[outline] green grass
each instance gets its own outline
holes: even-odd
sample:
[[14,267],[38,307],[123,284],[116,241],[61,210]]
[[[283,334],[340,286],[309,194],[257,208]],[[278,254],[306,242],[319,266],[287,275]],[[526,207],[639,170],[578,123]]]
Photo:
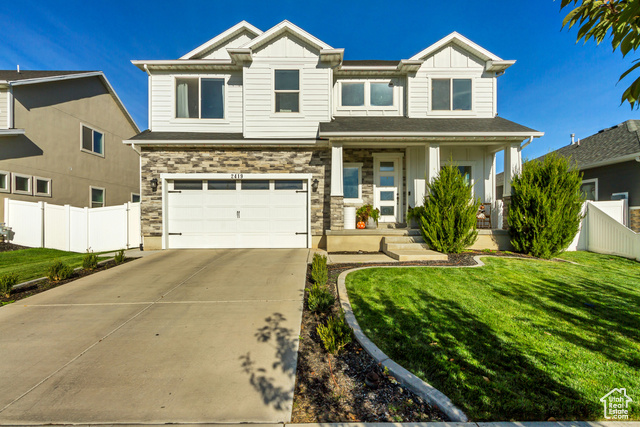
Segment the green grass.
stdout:
[[473,420],[492,420],[603,419],[603,406],[599,399],[613,388],[626,387],[629,396],[635,400],[630,405],[632,420],[640,418],[640,263],[616,257],[574,251],[561,257],[581,264],[483,257],[486,266],[479,268],[381,268],[361,270],[347,275],[347,288],[357,319],[367,335],[391,358],[444,393]]
[[61,260],[74,268],[82,266],[82,261],[85,254],[79,253],[61,251],[52,249],[32,248],[6,252],[0,252],[0,275],[13,272],[18,273],[19,277],[19,283],[33,279],[47,276],[48,269],[55,260]]

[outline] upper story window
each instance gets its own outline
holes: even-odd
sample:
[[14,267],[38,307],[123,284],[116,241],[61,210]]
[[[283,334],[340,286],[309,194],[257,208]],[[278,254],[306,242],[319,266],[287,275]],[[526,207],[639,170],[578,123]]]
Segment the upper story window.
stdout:
[[432,79],[432,110],[448,111],[455,110],[470,111],[472,108],[472,86],[471,79]]
[[298,113],[300,110],[300,81],[299,70],[275,70],[274,78],[275,96],[275,112],[291,112]]
[[224,79],[220,78],[176,78],[176,118],[215,119],[220,119],[224,118]]
[[382,107],[394,105],[394,99],[393,86],[388,82],[340,82],[341,92],[341,107]]
[[104,134],[98,131],[88,127],[82,124],[82,150],[96,154],[100,155],[104,155]]

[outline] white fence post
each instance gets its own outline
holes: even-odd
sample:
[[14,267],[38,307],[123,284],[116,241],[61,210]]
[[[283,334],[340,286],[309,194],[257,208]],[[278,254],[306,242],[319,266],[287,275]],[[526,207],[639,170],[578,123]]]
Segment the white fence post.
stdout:
[[64,204],[65,212],[65,241],[66,251],[71,251],[71,241],[72,237],[71,232],[71,206],[67,204],[65,206]]
[[88,251],[91,246],[90,243],[90,219],[89,208],[85,206],[84,211],[84,212],[86,220],[86,242],[85,247],[86,245],[85,251]]
[[8,225],[10,220],[10,215],[9,217],[10,211],[10,207],[9,209],[10,204],[10,200],[9,198],[5,198],[4,201],[4,218],[3,222]]
[[44,202],[38,202],[40,209],[41,217],[40,215],[41,233],[41,243],[40,247],[43,248],[45,247],[45,211],[46,203]]

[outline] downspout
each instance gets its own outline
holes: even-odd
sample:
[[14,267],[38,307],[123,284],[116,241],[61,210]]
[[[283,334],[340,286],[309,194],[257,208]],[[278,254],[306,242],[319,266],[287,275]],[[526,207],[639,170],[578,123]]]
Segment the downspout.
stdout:
[[535,136],[530,136],[527,142],[525,142],[522,146],[521,144],[520,150],[524,149],[526,147],[533,141],[534,137]]
[[143,67],[148,76],[148,127],[151,131],[152,117],[152,111],[151,98],[152,94],[151,89],[152,89],[151,84],[151,74],[146,63],[145,65],[144,63]]

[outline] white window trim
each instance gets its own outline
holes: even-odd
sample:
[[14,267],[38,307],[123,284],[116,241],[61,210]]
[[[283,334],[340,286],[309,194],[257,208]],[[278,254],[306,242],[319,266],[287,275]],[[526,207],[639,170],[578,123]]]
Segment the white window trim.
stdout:
[[598,178],[594,178],[592,179],[582,180],[581,187],[583,184],[594,183],[595,183],[595,200],[593,201],[598,201]]
[[[343,197],[344,203],[358,203],[363,204],[362,191],[362,171],[363,163],[343,163],[343,169],[349,167],[358,167],[358,198],[351,198]],[[344,177],[344,171],[343,174]]]
[[[271,113],[270,117],[304,117],[303,100],[303,67],[299,66],[289,65],[282,64],[271,68],[271,98],[272,102],[271,109]],[[275,90],[275,71],[297,70],[299,73],[299,88],[297,91],[289,90]],[[283,93],[298,93],[299,99],[299,112],[276,112],[276,92]]]
[[131,193],[131,197],[130,198],[132,203],[139,203],[137,202],[133,202],[133,197],[136,196],[141,199],[141,195],[138,193]]
[[92,190],[96,189],[97,190],[101,190],[103,193],[103,200],[101,208],[106,206],[106,192],[105,188],[100,187],[90,186],[89,189],[89,198],[90,202],[89,204],[89,208],[94,208],[93,205],[92,194]]
[[0,170],[0,174],[5,175],[6,175],[6,188],[4,188],[0,187],[0,193],[11,193],[12,183],[11,179],[12,181],[11,173],[7,171]]
[[[428,77],[428,115],[442,115],[446,116],[459,115],[463,116],[470,115],[476,115],[475,77],[467,75],[451,75],[447,74],[447,75]],[[450,108],[453,108],[453,80],[464,79],[471,81],[471,110],[455,110],[451,109],[447,110],[433,110],[433,80],[451,80],[450,89]]]
[[[106,150],[106,132],[89,125],[81,122],[80,125],[80,150],[83,152],[104,158]],[[85,127],[92,130],[92,150],[88,150],[83,147],[83,127]],[[103,137],[102,144],[102,153],[98,153],[93,150],[93,131],[101,133]]]
[[[340,79],[338,82],[338,91],[337,95],[338,99],[337,106],[337,111],[358,110],[374,110],[378,111],[389,110],[398,110],[398,91],[396,88],[400,85],[395,79],[389,78],[387,79]],[[343,83],[360,83],[364,84],[364,106],[342,106],[342,87]],[[389,84],[393,82],[394,86],[392,91],[393,97],[393,101],[392,105],[386,106],[371,106],[371,83],[384,83]]]
[[471,179],[472,193],[472,197],[475,197],[476,193],[475,185],[476,183],[474,176],[475,171],[477,162],[475,161],[458,161],[454,160],[452,161],[446,160],[448,161],[441,161],[440,170],[441,170],[443,166],[447,165],[462,166],[467,166],[471,167]]
[[[228,87],[231,76],[224,74],[207,74],[205,75],[173,75],[172,115],[171,123],[194,123],[194,121],[205,123],[229,124],[228,113]],[[177,79],[198,79],[198,112],[201,117],[201,99],[202,95],[201,88],[201,79],[222,79],[224,83],[223,108],[223,118],[177,118],[177,102],[176,98],[177,94]]]
[[[52,197],[52,181],[50,178],[46,178],[35,176],[33,178],[33,192],[35,196],[46,197]],[[38,180],[42,181],[46,181],[48,184],[47,189],[48,187],[48,193],[42,193],[38,192],[37,187],[37,182]]]
[[[33,178],[32,176],[14,173],[11,174],[12,180],[12,182],[13,194],[28,195],[33,195]],[[27,178],[29,183],[29,190],[27,191],[17,190],[16,181],[17,177],[23,178]]]

